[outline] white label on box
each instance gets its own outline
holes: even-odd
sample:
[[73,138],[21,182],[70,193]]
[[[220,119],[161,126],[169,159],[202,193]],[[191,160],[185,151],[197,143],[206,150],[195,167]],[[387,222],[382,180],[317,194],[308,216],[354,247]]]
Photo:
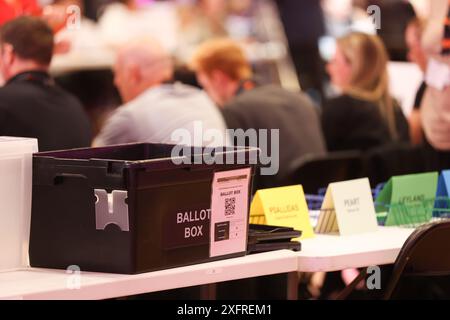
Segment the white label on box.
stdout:
[[331,184],[331,190],[337,217],[337,221],[339,226],[340,234],[343,235],[357,234],[377,231],[377,223],[375,210],[370,185],[369,178],[366,178],[353,180],[335,183]]
[[212,185],[211,213],[210,236],[210,257],[214,257],[246,251],[247,239],[249,184],[251,173],[251,168],[243,169],[221,172],[215,172]]
[[332,183],[328,187],[322,207],[318,222],[315,230],[320,233],[332,233],[338,231],[340,235],[347,235],[364,233],[369,232],[375,232],[377,229],[377,222],[370,186],[368,178]]

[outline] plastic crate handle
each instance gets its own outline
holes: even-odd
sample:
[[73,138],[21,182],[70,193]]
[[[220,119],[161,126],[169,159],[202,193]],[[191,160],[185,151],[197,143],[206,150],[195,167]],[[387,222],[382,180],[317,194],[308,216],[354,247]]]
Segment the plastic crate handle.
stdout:
[[63,183],[64,180],[70,178],[84,179],[87,180],[88,178],[86,175],[80,174],[60,173],[62,174],[56,174],[54,177],[54,184],[58,184]]

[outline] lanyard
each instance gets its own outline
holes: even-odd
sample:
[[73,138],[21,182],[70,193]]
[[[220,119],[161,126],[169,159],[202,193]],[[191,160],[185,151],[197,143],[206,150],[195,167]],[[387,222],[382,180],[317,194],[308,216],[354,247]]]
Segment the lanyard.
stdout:
[[28,72],[20,73],[7,82],[7,84],[17,82],[24,81],[35,82],[41,84],[45,86],[51,86],[55,85],[54,81],[47,73],[43,72],[30,71]]

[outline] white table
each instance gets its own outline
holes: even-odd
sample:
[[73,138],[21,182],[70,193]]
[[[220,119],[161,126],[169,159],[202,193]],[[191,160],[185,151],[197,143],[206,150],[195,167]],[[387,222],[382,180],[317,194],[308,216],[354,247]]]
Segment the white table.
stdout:
[[77,282],[73,275],[60,270],[36,269],[32,268],[11,272],[0,272],[0,299],[105,299],[173,289],[276,274],[287,273],[291,275],[288,287],[288,292],[296,291],[295,272],[328,272],[341,270],[349,268],[356,268],[394,263],[404,243],[414,230],[395,227],[379,227],[378,232],[349,236],[325,235],[317,235],[313,238],[302,240],[302,251],[297,253],[285,250],[271,252],[178,268],[136,275],[124,275],[82,272],[80,289],[70,289],[68,285],[72,285]]
[[297,270],[297,257],[293,252],[285,250],[265,253],[172,269],[135,275],[125,275],[82,272],[80,278],[80,289],[72,289],[77,282],[76,275],[66,273],[64,270],[53,270],[32,268],[9,272],[0,273],[0,299],[106,299],[179,288],[268,275],[293,272]]
[[349,268],[357,268],[394,263],[404,243],[414,230],[405,228],[393,227],[379,227],[377,232],[349,236],[327,235],[320,234],[310,239],[306,239],[302,241],[302,250],[296,254],[298,258],[298,271],[303,272],[328,272],[342,270]]

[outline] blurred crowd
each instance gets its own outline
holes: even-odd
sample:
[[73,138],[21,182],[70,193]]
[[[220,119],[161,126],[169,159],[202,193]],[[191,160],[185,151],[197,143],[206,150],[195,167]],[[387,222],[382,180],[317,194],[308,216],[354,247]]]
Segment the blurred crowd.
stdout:
[[[170,132],[178,128],[193,130],[194,121],[201,121],[206,129],[280,129],[280,175],[260,186],[275,185],[288,171],[290,161],[308,154],[323,154],[328,151],[365,150],[392,143],[424,144],[441,152],[450,148],[449,119],[445,85],[437,89],[425,80],[430,64],[437,68],[446,69],[447,55],[441,45],[445,45],[447,1],[436,1],[424,7],[424,1],[307,1],[303,0],[255,1],[192,0],[188,1],[148,1],[142,0],[104,1],[59,0],[51,1],[21,0],[0,0],[1,48],[2,77],[6,83],[0,91],[0,134],[38,136],[42,150],[86,146],[92,143],[96,146],[140,141],[173,143]],[[74,60],[89,65],[95,54],[100,62],[113,55],[109,69],[113,71],[112,80],[119,99],[115,109],[97,123],[90,120],[92,139],[86,139],[87,131],[78,133],[82,139],[64,139],[84,115],[73,116],[65,103],[86,111],[83,92],[95,91],[96,82],[72,80],[80,93],[60,86],[51,74],[52,58],[69,66]],[[275,33],[262,35],[260,25],[269,23],[268,30],[277,25],[269,20],[263,5],[270,3],[275,10],[277,22],[283,26],[281,35],[276,33],[278,44],[284,45],[283,59],[293,63],[286,65],[294,74],[301,90],[287,90],[276,76],[263,77],[261,65],[270,60],[268,55],[261,55],[262,47],[250,45],[272,40]],[[424,80],[417,92],[413,111],[407,115],[390,91],[388,65],[391,60],[410,61],[420,68]],[[39,87],[31,85],[42,82],[56,84]],[[60,125],[65,135],[53,128]],[[99,82],[97,91],[109,91],[101,87]],[[222,144],[230,143],[225,136]],[[108,51],[111,55],[97,54]]]
[[[0,75],[4,83],[0,90],[0,135],[37,137],[41,151],[138,142],[175,143],[173,133],[181,128],[196,135],[196,124],[201,123],[203,130],[215,130],[224,134],[221,141],[193,140],[210,145],[228,145],[234,143],[226,134],[226,129],[280,130],[278,135],[269,137],[269,146],[258,145],[264,153],[279,152],[279,171],[275,176],[258,176],[255,189],[280,185],[289,174],[292,162],[302,157],[346,150],[366,150],[392,144],[420,146],[429,151],[443,167],[450,165],[450,5],[448,0],[418,1],[388,0],[276,0],[194,0],[162,1],[140,0],[106,1],[57,0],[53,1],[21,0],[0,0]],[[407,114],[390,90],[389,62],[395,60],[416,64],[423,80],[419,88],[407,88],[415,98],[413,111]],[[69,68],[83,61],[83,74],[88,73],[94,60],[107,66],[114,88],[105,89],[97,80],[75,80],[76,91],[62,86],[61,76],[52,72],[52,59]],[[82,97],[85,92],[102,93],[106,90],[116,90],[120,101],[102,122],[94,122]],[[293,73],[298,89],[286,88],[280,79],[282,68]],[[267,8],[277,13],[274,20],[269,18]],[[115,58],[108,64],[109,53]],[[282,33],[275,32],[280,25]]]

